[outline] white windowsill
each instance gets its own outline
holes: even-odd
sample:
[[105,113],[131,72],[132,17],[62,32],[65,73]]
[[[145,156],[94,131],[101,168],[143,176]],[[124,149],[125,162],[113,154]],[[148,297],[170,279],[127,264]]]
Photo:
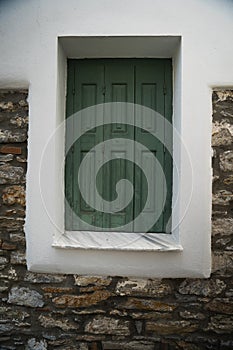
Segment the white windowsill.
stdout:
[[129,232],[125,233],[121,232],[106,232],[76,231],[66,231],[64,235],[62,235],[53,242],[53,247],[62,248],[76,248],[89,250],[93,249],[106,250],[141,251],[182,251],[183,249],[181,245],[177,242],[173,234],[155,233],[139,233]]

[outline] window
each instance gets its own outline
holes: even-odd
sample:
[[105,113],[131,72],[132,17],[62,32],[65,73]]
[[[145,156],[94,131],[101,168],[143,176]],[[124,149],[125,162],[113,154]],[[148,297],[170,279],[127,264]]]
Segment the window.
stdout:
[[[190,72],[197,63],[199,56],[195,47],[190,56],[189,46],[183,44],[180,36],[152,36],[72,36],[58,37],[57,56],[45,61],[46,71],[37,75],[30,88],[29,99],[30,112],[33,117],[29,131],[29,160],[27,199],[27,211],[25,228],[27,236],[27,258],[29,270],[37,272],[50,272],[155,277],[208,277],[210,273],[211,256],[210,243],[211,174],[210,167],[210,147],[211,123],[203,122],[203,116],[211,116],[211,90],[208,85],[207,76],[204,72],[195,81],[195,77],[190,78]],[[172,140],[173,151],[172,202],[172,225],[170,234],[148,232],[142,236],[138,232],[108,231],[88,231],[84,230],[72,231],[65,230],[64,169],[65,139],[65,126],[68,120],[65,119],[65,109],[67,78],[67,59],[100,59],[104,59],[115,57],[119,59],[147,58],[154,59],[168,57],[172,59],[173,101],[172,124],[174,128]],[[39,174],[39,186],[34,185]],[[83,110],[99,108],[94,106]]]
[[[123,104],[120,118],[122,123],[108,123],[104,106],[101,110],[103,125],[88,130],[89,123],[86,119],[92,117],[78,112],[88,107],[100,104],[115,102],[130,103],[147,107],[157,112],[171,123],[172,117],[172,72],[170,59],[84,59],[80,60],[68,60],[67,99],[67,118],[74,116],[70,127],[73,134],[78,127],[83,128],[82,135],[67,151],[65,179],[66,201],[66,211],[65,226],[67,231],[85,231],[92,226],[95,231],[110,230],[117,231],[165,233],[171,231],[170,221],[172,192],[172,157],[162,142],[164,135],[158,140],[152,133],[157,127],[152,110],[141,109],[141,116],[135,114],[139,112],[138,108],[133,109],[134,117],[141,119],[142,128],[127,124],[131,110],[127,111],[127,105]],[[129,203],[119,210],[119,204],[114,212],[105,212],[103,202],[101,210],[96,210],[84,200],[83,195],[79,189],[80,182],[84,190],[84,197],[92,202],[101,208],[101,198],[112,203],[117,197],[116,186],[119,180],[126,178],[133,186],[133,195]],[[79,180],[78,173],[83,159],[91,152],[95,152],[94,147],[102,142],[101,157],[100,161],[104,164],[97,174],[96,169],[97,160],[93,157],[84,175]],[[147,228],[146,216],[141,216],[140,220],[133,220],[143,211],[148,214],[154,215],[153,225]],[[127,198],[126,184],[123,184],[119,196],[122,195],[122,204],[127,203]],[[165,176],[160,176],[159,170],[153,168],[154,157],[158,160]],[[96,173],[96,183],[92,186],[88,177],[90,173]],[[134,161],[138,151],[141,167]],[[106,140],[111,140],[111,151],[106,144]],[[143,144],[144,148],[138,150],[138,144]],[[78,121],[85,117],[86,124]],[[127,138],[131,140],[130,144],[126,142]],[[95,185],[100,195],[94,190]],[[160,131],[164,133],[164,125]]]

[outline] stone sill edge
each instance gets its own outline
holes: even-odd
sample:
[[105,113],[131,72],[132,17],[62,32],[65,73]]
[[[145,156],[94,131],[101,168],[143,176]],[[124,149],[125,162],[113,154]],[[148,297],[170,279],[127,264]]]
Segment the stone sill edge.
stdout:
[[62,235],[55,238],[52,247],[58,248],[73,249],[96,250],[107,250],[130,251],[161,251],[159,252],[168,251],[183,251],[183,248],[181,244],[175,240],[173,234],[155,233],[147,233],[146,235],[141,233],[132,233],[110,232],[102,232],[80,231],[67,231]]

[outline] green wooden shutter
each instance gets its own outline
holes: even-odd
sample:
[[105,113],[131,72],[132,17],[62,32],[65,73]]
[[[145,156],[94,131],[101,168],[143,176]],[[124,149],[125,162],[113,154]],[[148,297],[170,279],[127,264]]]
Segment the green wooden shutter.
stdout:
[[[136,63],[135,82],[136,89],[135,103],[150,108],[164,116],[164,64],[163,60],[151,60],[147,59],[142,61],[141,60]],[[135,140],[145,145],[150,151],[148,152],[141,152],[140,156],[143,167],[149,174],[150,178],[148,179],[153,185],[153,190],[154,195],[149,203],[144,209],[147,212],[155,215],[157,212],[161,211],[164,198],[164,184],[161,177],[156,177],[156,174],[153,174],[151,166],[152,157],[156,157],[163,168],[164,166],[164,151],[163,144],[156,139],[152,134],[143,130],[136,128]],[[148,195],[147,191],[147,179],[141,175],[143,174],[137,170],[135,172],[135,216],[140,213]],[[147,110],[145,114],[139,110],[140,115],[138,116],[141,120],[141,125],[146,126],[149,131],[155,132],[157,127],[154,116],[154,113]],[[163,215],[161,215],[159,219],[150,231],[153,232],[163,232]],[[136,231],[143,232],[143,228],[147,225],[141,220],[138,226],[133,229]]]
[[[71,60],[69,63],[69,68],[68,73],[73,75],[73,87],[68,84],[68,98],[70,95],[69,89],[72,89],[72,95],[70,103],[73,107],[72,112],[77,112],[87,107],[95,105],[104,102],[103,88],[104,84],[104,67],[101,61],[91,60]],[[83,158],[90,149],[103,140],[103,128],[99,127],[88,131],[74,144],[72,158],[72,176],[69,174],[66,180],[66,187],[69,188],[68,193],[69,199],[72,195],[72,207],[74,211],[83,221],[101,228],[103,224],[102,221],[102,212],[96,211],[92,208],[89,207],[83,199],[79,190],[78,181],[78,172],[80,164]],[[66,219],[66,227],[71,230],[85,230],[86,228],[85,224],[79,225],[74,215],[69,215]],[[86,188],[87,198],[93,196],[94,192],[89,183],[86,183],[86,179],[82,178],[84,188]],[[102,180],[100,176],[98,179],[97,187],[101,193],[103,185]],[[74,131],[78,126],[78,118],[74,118]],[[90,172],[94,172],[95,163],[90,170]],[[88,121],[86,119],[84,126],[88,125]],[[82,129],[82,133],[84,133],[86,129]],[[70,77],[68,74],[68,82]],[[68,163],[68,170],[70,167]],[[68,103],[68,108],[70,108]]]
[[[66,197],[74,211],[86,222],[97,226],[99,230],[104,230],[110,227],[117,231],[118,227],[129,222],[140,213],[145,203],[147,195],[147,185],[146,180],[141,170],[131,162],[123,160],[126,151],[133,161],[135,154],[135,148],[127,149],[123,143],[113,139],[119,138],[135,140],[145,145],[150,151],[140,155],[144,169],[150,171],[151,157],[155,156],[163,167],[166,178],[166,184],[160,179],[156,180],[156,185],[153,191],[155,195],[145,210],[156,214],[160,209],[164,199],[165,206],[162,214],[156,224],[151,228],[150,232],[165,232],[171,212],[172,180],[172,160],[162,143],[143,130],[126,125],[123,118],[122,123],[106,125],[87,132],[74,146],[67,155],[65,175]],[[68,60],[67,110],[67,117],[73,113],[89,106],[105,102],[131,102],[148,107],[157,111],[171,122],[172,104],[172,96],[171,61],[162,59],[98,59],[94,60]],[[85,154],[98,143],[108,139],[112,139],[112,154],[118,159],[105,164],[97,179],[97,188],[104,199],[110,201],[116,198],[115,184],[122,178],[128,179],[134,186],[134,199],[125,209],[113,214],[108,214],[96,211],[88,206],[82,198],[78,186],[78,168]],[[71,209],[66,206],[66,230],[85,230],[85,224],[80,226],[76,221]],[[153,116],[141,113],[142,125],[147,125],[152,132],[156,126],[153,122]],[[130,226],[129,231],[143,231],[144,224],[143,220],[137,227]],[[84,186],[86,186],[87,196],[93,196],[94,191],[84,180]],[[109,149],[103,149],[103,160],[108,156]],[[79,126],[76,119],[73,126],[74,130]],[[166,199],[164,189],[166,185],[168,190]],[[157,176],[151,172],[150,177]],[[94,171],[93,167],[88,171]],[[103,121],[105,120],[103,111]],[[162,137],[166,137],[165,133]]]
[[[126,155],[133,161],[134,157],[134,147],[126,147],[125,142],[118,142],[117,138],[134,140],[134,128],[124,123],[127,117],[126,111],[123,107],[122,114],[122,123],[112,124],[105,126],[104,131],[104,139],[111,139],[112,147],[111,151],[107,148],[105,148],[105,156],[107,156],[107,152],[112,152],[112,156],[119,159],[109,162],[105,168],[104,178],[105,186],[104,196],[106,199],[111,201],[115,199],[116,195],[116,183],[123,178],[128,179],[133,185],[134,179],[134,167],[133,162],[130,162],[124,159]],[[128,60],[117,60],[108,60],[105,64],[105,88],[106,86],[105,102],[134,102],[134,66],[129,64]],[[104,227],[111,227],[118,231],[118,227],[126,224],[132,220],[133,214],[133,200],[125,209],[113,214],[104,214]],[[120,194],[124,197],[125,193],[124,186],[121,187],[122,193]],[[133,226],[130,224],[130,231],[133,231]]]

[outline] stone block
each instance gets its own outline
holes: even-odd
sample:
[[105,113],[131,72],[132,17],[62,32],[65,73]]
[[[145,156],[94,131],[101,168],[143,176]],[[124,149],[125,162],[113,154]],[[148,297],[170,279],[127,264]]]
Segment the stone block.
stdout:
[[144,340],[140,340],[140,341],[118,342],[106,341],[102,342],[103,350],[120,350],[118,349],[127,350],[155,350],[155,346],[153,342],[148,341]]
[[171,312],[155,312],[151,311],[143,312],[132,312],[131,310],[130,315],[131,318],[138,320],[136,319],[143,320],[156,320],[167,319],[171,319],[173,316]]
[[7,265],[9,261],[8,257],[2,256],[0,256],[0,265],[3,266]]
[[11,205],[18,204],[24,206],[26,205],[25,198],[25,191],[24,186],[16,185],[12,186],[11,186],[4,188],[2,196],[3,202],[3,203],[7,205]]
[[[0,129],[0,143],[21,143],[26,141],[27,139],[27,130],[23,129],[18,129],[16,130],[18,131],[12,130],[6,130]],[[17,130],[20,130],[20,133],[19,131]]]
[[0,162],[2,163],[3,161],[3,163],[12,161],[14,157],[12,154],[7,154],[5,155],[0,155]]
[[225,190],[219,190],[219,191],[213,194],[212,200],[212,204],[215,205],[219,205],[226,206],[230,204],[233,200],[233,192]]
[[212,134],[212,146],[228,146],[232,144],[233,140],[233,138],[230,132],[227,128],[221,128],[221,129],[217,131]]
[[111,277],[93,276],[84,276],[74,275],[74,284],[78,286],[85,287],[92,285],[97,286],[107,286],[111,284],[112,278]]
[[123,280],[118,282],[116,286],[116,291],[115,289],[116,294],[123,296],[125,295],[152,297],[160,297],[165,296],[169,294],[171,294],[172,291],[171,286],[159,279],[152,279],[154,280],[146,279],[126,279],[128,280]]
[[5,269],[2,273],[0,270],[0,278],[2,279],[6,279],[16,281],[18,280],[18,276],[16,270],[11,266],[7,269]]
[[16,126],[18,128],[23,128],[27,127],[28,123],[28,116],[22,116],[16,115],[16,116],[10,119],[10,124]]
[[43,296],[36,291],[28,288],[22,287],[13,287],[10,292],[8,298],[7,302],[11,304],[26,306],[33,307],[44,307]]
[[22,218],[16,217],[18,218],[4,216],[0,216],[0,230],[2,229],[3,231],[8,232],[17,231],[21,231],[23,228],[24,223],[24,219]]
[[211,319],[210,324],[209,322],[208,327],[206,330],[208,331],[210,330],[220,334],[228,333],[233,334],[233,316],[225,315],[215,315],[217,316],[212,316]]
[[55,318],[50,315],[45,315],[41,314],[39,317],[39,321],[42,327],[47,328],[59,328],[63,330],[63,331],[76,330],[79,328],[78,324],[76,324],[72,322],[67,318],[62,317],[60,318]]
[[222,236],[233,235],[233,219],[231,218],[220,218],[212,220],[212,234],[213,236],[218,235],[218,234]]
[[226,284],[222,280],[216,279],[198,279],[192,280],[189,279],[182,282],[179,288],[179,293],[184,294],[192,294],[200,296],[209,297],[215,296],[219,294],[226,288]]
[[8,110],[10,111],[14,109],[14,105],[12,101],[1,101],[0,104],[0,109],[3,110]]
[[131,298],[128,298],[126,301],[119,303],[118,308],[121,308],[131,310],[144,310],[153,311],[172,312],[176,307],[177,306],[173,303],[169,303],[155,300],[151,299]]
[[233,271],[233,253],[231,252],[213,252],[212,257],[212,272],[216,272],[224,274],[226,272],[232,273]]
[[130,334],[130,332],[129,328],[130,324],[129,321],[126,321],[118,319],[102,316],[96,316],[96,317],[87,323],[85,327],[85,332],[99,334],[105,334],[122,335],[126,336]]
[[[4,292],[8,291],[9,287],[9,281],[5,280],[1,280],[0,287],[0,291],[1,293]],[[1,311],[0,313],[1,315]]]
[[209,310],[213,312],[226,314],[233,315],[233,301],[226,298],[216,298],[214,299],[205,305],[205,309]]
[[224,184],[230,186],[232,186],[233,184],[233,175],[230,175],[226,177],[223,181]]
[[72,287],[65,287],[49,286],[44,286],[46,287],[41,287],[42,290],[46,293],[58,294],[59,293],[69,293],[74,292],[74,288]]
[[52,300],[54,304],[58,306],[65,307],[71,307],[75,308],[84,307],[88,307],[92,305],[95,305],[102,301],[106,300],[112,295],[111,292],[103,290],[99,290],[92,293],[85,294],[81,295],[72,295],[66,294],[68,295],[62,295],[57,297]]
[[4,241],[2,244],[2,245],[1,249],[3,250],[7,250],[11,251],[9,250],[14,250],[16,249],[16,245],[12,243]]
[[47,350],[47,342],[44,340],[36,341],[36,339],[34,338],[30,338],[32,339],[29,339],[25,348],[25,350]]
[[179,313],[181,317],[185,319],[202,320],[206,318],[206,317],[203,313],[185,310],[186,311],[182,311]]
[[187,321],[171,321],[167,320],[169,321],[152,322],[148,321],[147,323],[146,321],[146,332],[149,333],[155,333],[160,335],[179,334],[190,333],[196,331],[198,328],[198,323],[194,323]]
[[16,243],[20,244],[25,245],[26,241],[25,243],[25,236],[24,232],[21,232],[17,233],[10,233],[10,241]]
[[9,146],[5,145],[7,146],[2,146],[0,149],[0,153],[9,154],[15,154],[15,155],[17,154],[18,155],[22,153],[22,149],[21,147]]
[[233,151],[231,150],[227,150],[229,151],[224,152],[221,154],[220,155],[220,169],[225,172],[231,171],[232,173],[233,171]]
[[10,333],[13,329],[14,328],[12,324],[8,323],[0,323],[0,334],[5,334],[9,335]]
[[12,166],[7,164],[5,165],[1,165],[0,168],[0,184],[17,184],[24,183],[25,181],[25,172],[23,168],[24,167],[20,167]]
[[66,276],[62,275],[50,274],[43,274],[30,272],[28,271],[25,276],[24,279],[24,281],[32,283],[61,283],[65,281],[66,280]]
[[10,260],[11,264],[16,265],[26,265],[26,259],[25,252],[18,251],[14,251],[11,254],[11,256]]

